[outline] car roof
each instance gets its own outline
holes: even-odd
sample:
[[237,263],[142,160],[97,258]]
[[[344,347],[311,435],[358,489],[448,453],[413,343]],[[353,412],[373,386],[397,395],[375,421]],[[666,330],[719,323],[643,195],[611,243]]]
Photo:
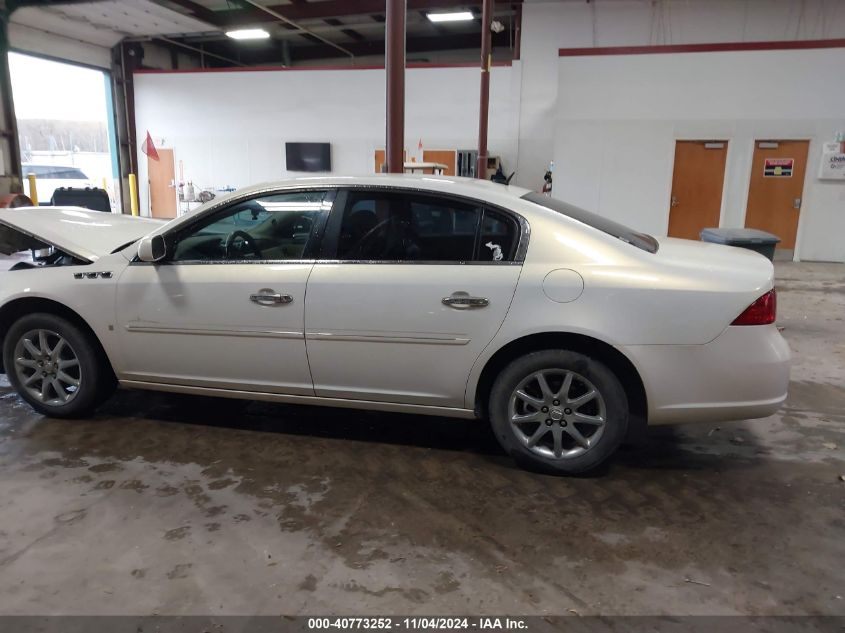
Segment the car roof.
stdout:
[[500,184],[485,180],[451,176],[404,174],[372,174],[356,176],[328,175],[322,176],[304,176],[290,179],[265,182],[239,189],[217,197],[186,214],[176,218],[158,230],[154,234],[164,233],[191,222],[203,215],[235,201],[255,195],[263,195],[286,189],[332,187],[387,187],[461,196],[513,209],[514,203],[531,191],[524,188]]
[[490,201],[519,198],[531,191],[521,187],[495,183],[488,180],[441,175],[401,174],[371,174],[359,176],[306,176],[283,180],[266,182],[240,189],[234,192],[239,197],[253,192],[258,193],[274,188],[336,186],[368,186],[391,187],[421,190],[471,197]]

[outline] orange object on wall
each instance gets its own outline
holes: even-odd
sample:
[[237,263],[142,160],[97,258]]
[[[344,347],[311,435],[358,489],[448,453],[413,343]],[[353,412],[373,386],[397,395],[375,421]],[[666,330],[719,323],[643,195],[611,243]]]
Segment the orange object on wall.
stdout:
[[15,208],[19,207],[32,206],[33,203],[29,197],[23,194],[8,194],[0,196],[0,208]]
[[456,158],[457,154],[456,150],[423,150],[423,162],[431,162],[444,164],[447,166],[442,175],[451,176],[456,176]]
[[175,218],[177,213],[177,195],[175,177],[174,155],[172,149],[158,149],[158,159],[148,158],[148,167],[150,206],[151,216],[157,218]]

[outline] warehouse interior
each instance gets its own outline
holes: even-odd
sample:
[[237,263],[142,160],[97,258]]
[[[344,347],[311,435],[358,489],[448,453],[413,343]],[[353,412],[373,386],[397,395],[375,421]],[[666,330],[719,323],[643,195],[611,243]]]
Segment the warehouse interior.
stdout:
[[[735,621],[743,626],[822,627],[845,618],[843,495],[845,488],[845,54],[845,2],[836,0],[0,0],[0,198],[5,206],[59,206],[60,187],[96,188],[107,214],[178,221],[215,200],[258,183],[319,176],[366,177],[395,169],[425,177],[495,179],[575,205],[648,235],[696,240],[706,228],[759,230],[777,236],[774,264],[779,329],[792,351],[788,398],[778,413],[762,419],[652,427],[592,474],[563,478],[518,470],[479,420],[122,390],[91,417],[65,421],[39,415],[0,377],[0,627],[6,616],[184,616],[447,615],[534,617],[529,628],[560,628],[579,616],[685,616],[688,627],[711,625],[697,616],[757,616]],[[30,254],[0,256],[3,272]],[[400,116],[391,107],[391,90],[401,90]],[[625,626],[663,626],[655,620],[628,621]],[[401,69],[389,55],[401,46]]]

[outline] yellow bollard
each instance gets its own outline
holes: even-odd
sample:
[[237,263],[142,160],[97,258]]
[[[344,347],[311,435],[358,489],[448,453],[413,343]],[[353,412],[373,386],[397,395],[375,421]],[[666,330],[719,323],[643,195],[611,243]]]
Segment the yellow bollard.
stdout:
[[135,174],[129,174],[129,182],[131,205],[131,212],[133,216],[139,216],[138,188],[137,187],[137,179]]
[[29,196],[34,206],[38,206],[39,204],[36,185],[36,174],[31,173],[26,176],[29,182]]

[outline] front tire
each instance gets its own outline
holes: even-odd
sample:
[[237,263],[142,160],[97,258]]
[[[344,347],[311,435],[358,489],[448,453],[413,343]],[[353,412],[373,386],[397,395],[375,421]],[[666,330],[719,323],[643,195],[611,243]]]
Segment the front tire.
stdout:
[[115,386],[114,377],[96,340],[87,332],[74,323],[62,317],[47,313],[36,313],[24,316],[14,322],[7,332],[3,347],[3,357],[8,379],[19,395],[41,414],[57,418],[73,418],[88,414],[111,394]]
[[624,388],[614,373],[598,360],[580,353],[561,350],[547,350],[528,354],[513,361],[500,373],[492,387],[489,405],[490,419],[497,441],[521,466],[554,474],[578,474],[594,469],[615,452],[625,436],[628,424],[629,408]]

